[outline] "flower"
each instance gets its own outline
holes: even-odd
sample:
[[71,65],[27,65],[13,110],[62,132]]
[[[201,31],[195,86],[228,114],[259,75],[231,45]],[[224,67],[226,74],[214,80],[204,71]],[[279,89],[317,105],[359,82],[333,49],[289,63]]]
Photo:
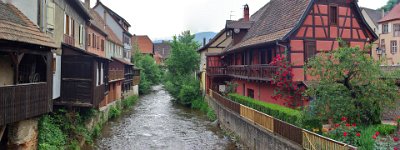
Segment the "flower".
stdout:
[[341,120],[343,121],[347,121],[347,118],[346,117],[342,117]]
[[340,124],[335,124],[335,126],[336,128],[340,126]]
[[356,127],[356,123],[353,123],[352,126],[355,127]]
[[399,138],[397,137],[395,137],[393,138],[394,142],[398,142],[399,140]]
[[358,131],[356,134],[357,137],[360,137],[361,135]]
[[344,132],[343,135],[345,138],[347,136],[347,132]]
[[375,135],[373,135],[372,138],[375,139],[378,137]]
[[345,125],[348,127],[351,125],[348,123]]
[[374,134],[377,136],[381,135],[380,134],[378,131]]
[[399,149],[395,147],[394,150],[399,150]]

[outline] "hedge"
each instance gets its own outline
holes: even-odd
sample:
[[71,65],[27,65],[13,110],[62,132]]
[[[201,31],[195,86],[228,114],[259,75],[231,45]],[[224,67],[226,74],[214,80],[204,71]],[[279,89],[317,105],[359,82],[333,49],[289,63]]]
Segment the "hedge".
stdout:
[[268,103],[260,101],[244,96],[236,94],[229,94],[229,98],[234,101],[264,113],[269,115],[286,122],[290,123],[294,125],[300,126],[301,118],[301,113],[300,111],[289,108],[275,104]]

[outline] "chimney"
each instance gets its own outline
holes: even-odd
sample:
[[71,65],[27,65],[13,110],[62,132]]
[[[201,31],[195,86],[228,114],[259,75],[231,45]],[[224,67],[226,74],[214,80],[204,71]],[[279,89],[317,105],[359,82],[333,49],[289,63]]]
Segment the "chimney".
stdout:
[[206,38],[204,36],[203,41],[203,46],[207,45],[206,44]]
[[250,17],[249,12],[249,7],[247,3],[245,6],[244,4],[244,13],[243,20],[245,21],[249,21]]
[[88,9],[90,9],[90,2],[92,1],[88,0],[85,0],[84,3],[85,7]]

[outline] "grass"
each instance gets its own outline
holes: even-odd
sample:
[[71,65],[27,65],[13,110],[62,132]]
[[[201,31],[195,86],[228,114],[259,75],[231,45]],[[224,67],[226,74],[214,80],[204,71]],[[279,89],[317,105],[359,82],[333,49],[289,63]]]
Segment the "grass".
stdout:
[[217,118],[215,113],[213,109],[210,108],[206,102],[202,99],[199,99],[192,101],[191,106],[192,109],[197,109],[205,113],[206,113],[207,117],[210,121],[215,121]]

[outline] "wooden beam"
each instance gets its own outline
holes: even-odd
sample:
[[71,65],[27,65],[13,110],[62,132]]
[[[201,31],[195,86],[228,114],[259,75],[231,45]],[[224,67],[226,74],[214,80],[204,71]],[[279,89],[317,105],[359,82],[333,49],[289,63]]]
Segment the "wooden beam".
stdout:
[[6,128],[6,126],[0,126],[0,142],[2,138]]

